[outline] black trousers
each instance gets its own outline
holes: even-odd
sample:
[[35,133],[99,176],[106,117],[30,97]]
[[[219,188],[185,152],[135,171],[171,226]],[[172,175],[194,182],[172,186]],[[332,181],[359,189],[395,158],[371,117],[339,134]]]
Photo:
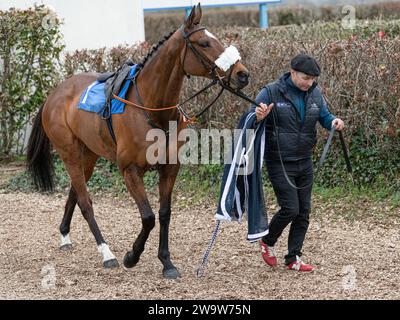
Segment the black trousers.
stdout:
[[274,190],[280,209],[271,219],[269,227],[269,234],[263,238],[263,242],[270,246],[274,246],[283,231],[289,223],[291,223],[288,240],[288,253],[285,257],[285,264],[287,265],[296,260],[296,255],[300,257],[303,244],[309,224],[309,217],[311,206],[311,198],[313,178],[313,164],[311,159],[306,159],[292,162],[284,162],[285,169],[290,180],[295,186],[300,187],[309,186],[304,189],[298,190],[289,185],[284,175],[280,161],[274,161],[266,163],[269,178]]

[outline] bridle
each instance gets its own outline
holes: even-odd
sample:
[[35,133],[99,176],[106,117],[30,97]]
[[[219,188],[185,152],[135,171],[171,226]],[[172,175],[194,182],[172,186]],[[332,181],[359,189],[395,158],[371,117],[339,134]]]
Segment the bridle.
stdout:
[[[225,76],[220,76],[218,72],[219,67],[216,63],[203,54],[194,46],[192,41],[190,41],[190,37],[194,34],[198,32],[206,30],[206,27],[199,27],[186,33],[184,25],[179,28],[185,42],[185,48],[182,61],[182,69],[185,75],[190,79],[190,75],[186,73],[185,68],[185,64],[188,48],[192,51],[194,55],[197,59],[209,73],[212,79],[212,81],[202,89],[197,92],[192,96],[178,106],[178,110],[187,118],[192,122],[196,122],[198,118],[211,108],[212,105],[217,101],[226,88],[227,89],[232,92],[236,92],[238,90],[233,89],[230,84],[233,70],[235,64],[232,64],[229,69],[228,78],[226,83],[224,82]],[[219,84],[221,88],[220,92],[217,95],[204,109],[193,117],[189,117],[181,107],[181,106],[194,98],[215,85]]]
[[[184,69],[187,53],[188,47],[193,53],[197,59],[203,66],[207,71],[208,69],[210,74],[213,80],[222,81],[225,77],[221,77],[218,73],[218,67],[215,62],[211,60],[203,54],[194,46],[192,41],[190,41],[190,36],[198,32],[207,29],[204,27],[200,27],[189,32],[185,32],[184,26],[181,26],[179,30],[182,34],[183,38],[185,41],[185,49],[183,57],[182,66],[184,74],[190,79],[190,75],[186,73]],[[230,83],[233,66],[231,66],[229,74],[228,83]]]

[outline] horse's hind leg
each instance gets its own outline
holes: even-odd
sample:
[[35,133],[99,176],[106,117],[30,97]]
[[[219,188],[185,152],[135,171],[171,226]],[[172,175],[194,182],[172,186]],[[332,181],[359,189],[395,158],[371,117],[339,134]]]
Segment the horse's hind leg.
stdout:
[[61,150],[56,147],[63,161],[71,179],[72,188],[74,189],[76,193],[77,203],[80,208],[83,215],[88,224],[91,231],[95,238],[98,247],[98,251],[102,254],[103,260],[103,266],[106,268],[118,267],[118,263],[115,257],[110,250],[103,237],[95,219],[91,200],[86,186],[85,171],[83,165],[83,160],[86,155],[82,153],[83,147],[79,141],[75,139],[74,143],[72,145],[64,146]]
[[155,225],[155,216],[152,210],[146,194],[143,180],[144,172],[140,169],[133,165],[123,170],[122,170],[126,185],[130,193],[134,199],[140,211],[142,222],[142,229],[134,243],[131,251],[127,252],[124,258],[124,263],[125,267],[130,268],[134,267],[137,264],[144,249],[145,244],[151,231]]
[[71,186],[69,194],[65,208],[64,214],[60,227],[61,238],[61,242],[60,249],[64,251],[67,251],[72,249],[72,241],[71,243],[69,232],[70,234],[70,226],[73,214],[77,201],[77,196],[75,191],[73,187]]
[[163,271],[164,278],[174,279],[180,277],[180,275],[178,271],[171,261],[169,249],[169,228],[171,212],[171,195],[179,169],[179,164],[174,165],[166,165],[161,167],[159,171],[160,181],[159,185],[160,203],[159,219],[160,225],[160,231],[159,250],[158,257],[164,266]]
[[[61,238],[61,242],[60,249],[66,251],[72,249],[72,243],[70,239],[70,226],[75,207],[77,203],[77,195],[75,189],[71,186],[67,202],[66,202],[64,214],[60,227]],[[83,152],[83,164],[85,177],[85,181],[88,182],[93,172],[98,156],[89,150],[90,149],[85,148]]]

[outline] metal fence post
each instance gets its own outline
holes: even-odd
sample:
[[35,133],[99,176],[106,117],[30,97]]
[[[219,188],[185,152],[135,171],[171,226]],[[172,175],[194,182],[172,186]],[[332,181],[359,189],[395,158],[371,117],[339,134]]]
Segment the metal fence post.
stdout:
[[268,27],[268,15],[267,4],[265,3],[263,3],[259,5],[260,17],[260,28],[264,28],[267,29]]

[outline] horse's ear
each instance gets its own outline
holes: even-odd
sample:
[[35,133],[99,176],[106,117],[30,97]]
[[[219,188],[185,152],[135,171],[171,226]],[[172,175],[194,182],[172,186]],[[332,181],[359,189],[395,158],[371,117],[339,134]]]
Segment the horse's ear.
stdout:
[[195,18],[193,23],[196,24],[194,25],[200,24],[202,17],[202,11],[200,3],[199,2],[196,8],[196,13]]
[[196,17],[196,9],[195,11],[196,7],[194,5],[189,15],[185,20],[184,24],[187,29],[189,29],[193,26],[195,17]]

